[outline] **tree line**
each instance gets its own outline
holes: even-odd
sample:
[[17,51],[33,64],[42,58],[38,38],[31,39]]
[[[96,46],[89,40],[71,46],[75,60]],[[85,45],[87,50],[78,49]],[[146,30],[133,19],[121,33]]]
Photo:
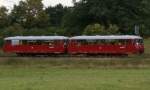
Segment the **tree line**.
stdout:
[[139,26],[140,30],[140,35],[145,37],[149,37],[150,35],[150,0],[80,0],[79,2],[75,2],[75,0],[73,0],[74,2],[74,6],[70,7],[64,7],[63,5],[59,4],[55,6],[44,7],[43,3],[42,5],[42,0],[27,0],[23,1],[20,1],[18,5],[14,5],[14,8],[10,11],[5,7],[4,6],[0,7],[0,33],[1,37],[25,35],[27,36],[32,35],[64,35],[68,36],[81,35],[110,35],[114,34],[119,35],[134,34],[134,29],[135,25]]

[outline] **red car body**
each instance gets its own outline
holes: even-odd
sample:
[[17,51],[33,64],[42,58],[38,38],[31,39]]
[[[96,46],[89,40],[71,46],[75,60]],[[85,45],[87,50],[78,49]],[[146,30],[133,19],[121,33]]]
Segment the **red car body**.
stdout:
[[[131,36],[123,35],[121,36],[79,36],[70,38],[68,46],[68,53],[73,54],[131,54],[144,53],[144,46],[142,42],[142,38],[138,36]],[[89,41],[87,40],[93,41],[97,40],[98,41],[102,41],[104,42],[99,43],[93,42],[95,43],[82,43],[80,42]],[[111,42],[111,40],[113,41],[118,40],[122,42],[123,43],[109,43],[103,41],[108,41],[107,40]]]
[[63,53],[72,54],[124,54],[128,55],[129,54],[140,54],[144,53],[144,47],[143,40],[141,37],[137,36],[129,35],[112,36],[108,35],[110,36],[78,36],[69,38],[62,36],[23,36],[11,37],[5,38],[5,43],[3,49],[3,51],[7,53],[26,54],[65,54]]
[[[3,47],[3,51],[7,53],[11,53],[24,54],[56,54],[65,53],[66,49],[65,44],[66,44],[66,40],[68,39],[67,37],[59,36],[34,36],[30,37],[32,36],[28,36],[22,37],[24,36],[21,36],[17,37],[11,37],[5,38],[5,43]],[[24,41],[29,42],[28,44],[26,43],[27,44],[21,43]],[[42,42],[40,43],[34,43],[37,41]],[[16,44],[12,44],[16,42],[17,42],[19,43]],[[45,41],[45,43],[41,43],[44,41]]]

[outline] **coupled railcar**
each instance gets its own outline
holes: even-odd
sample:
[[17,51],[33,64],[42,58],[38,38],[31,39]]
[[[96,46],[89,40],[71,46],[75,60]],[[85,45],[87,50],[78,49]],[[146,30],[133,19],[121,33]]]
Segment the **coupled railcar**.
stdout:
[[3,47],[3,51],[7,53],[15,53],[19,55],[43,55],[62,54],[74,55],[79,54],[95,54],[93,55],[102,54],[112,54],[121,55],[136,54],[140,54],[144,53],[144,47],[143,40],[142,38],[138,36],[128,35],[116,35],[112,36],[108,35],[109,36],[77,36],[69,38],[68,37],[60,36],[25,36],[9,37],[4,39],[5,41],[5,43]]
[[68,53],[73,54],[120,54],[118,55],[122,54],[124,55],[133,54],[140,54],[144,53],[144,49],[143,40],[141,37],[137,36],[128,35],[112,36],[108,35],[110,36],[79,36],[73,37],[69,39],[68,48]]
[[7,53],[15,53],[19,55],[26,55],[47,54],[62,54],[66,52],[66,41],[68,38],[69,37],[59,36],[19,36],[15,37],[9,37],[4,39],[5,41],[5,43],[3,47],[3,51]]

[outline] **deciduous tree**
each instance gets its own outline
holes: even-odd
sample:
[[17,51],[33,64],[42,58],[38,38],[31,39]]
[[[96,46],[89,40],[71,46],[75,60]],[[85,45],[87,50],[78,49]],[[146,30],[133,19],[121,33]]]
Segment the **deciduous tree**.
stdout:
[[15,5],[13,10],[12,11],[11,15],[13,23],[16,22],[14,23],[19,23],[26,28],[30,28],[39,27],[39,28],[48,26],[48,18],[49,18],[47,14],[45,12],[43,8],[42,0],[28,0],[24,1],[20,1],[19,5]]
[[0,28],[3,28],[8,26],[9,22],[8,13],[8,9],[7,11],[6,7],[0,7]]

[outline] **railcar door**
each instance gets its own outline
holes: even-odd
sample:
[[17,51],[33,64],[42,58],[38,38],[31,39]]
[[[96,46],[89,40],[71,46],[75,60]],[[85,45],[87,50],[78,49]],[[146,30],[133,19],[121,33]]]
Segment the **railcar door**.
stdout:
[[67,46],[68,48],[68,52],[71,54],[77,54],[78,52],[78,46],[77,48],[78,45],[77,40],[69,40],[69,45]]

